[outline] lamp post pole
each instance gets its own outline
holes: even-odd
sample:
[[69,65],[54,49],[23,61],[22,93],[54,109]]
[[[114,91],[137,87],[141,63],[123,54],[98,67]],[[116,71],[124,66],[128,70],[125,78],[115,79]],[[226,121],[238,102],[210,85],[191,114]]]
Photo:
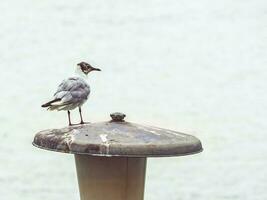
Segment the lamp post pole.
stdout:
[[81,155],[75,155],[76,166],[79,186],[80,196],[81,200],[143,200],[144,196],[145,177],[146,167],[146,158],[138,158],[116,157],[101,157]]

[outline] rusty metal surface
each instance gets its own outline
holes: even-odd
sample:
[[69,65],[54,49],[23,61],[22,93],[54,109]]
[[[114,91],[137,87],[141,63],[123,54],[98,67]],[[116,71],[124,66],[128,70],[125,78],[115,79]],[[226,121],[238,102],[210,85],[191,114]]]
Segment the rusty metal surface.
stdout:
[[68,127],[60,129],[53,129],[41,131],[35,135],[33,143],[34,146],[44,149],[61,152],[79,154],[85,154],[99,156],[116,156],[139,157],[151,157],[174,156],[187,155],[197,153],[202,151],[202,146],[200,140],[193,136],[173,131],[155,127],[142,125],[126,122],[118,122],[111,121],[109,122],[104,122],[87,124]]

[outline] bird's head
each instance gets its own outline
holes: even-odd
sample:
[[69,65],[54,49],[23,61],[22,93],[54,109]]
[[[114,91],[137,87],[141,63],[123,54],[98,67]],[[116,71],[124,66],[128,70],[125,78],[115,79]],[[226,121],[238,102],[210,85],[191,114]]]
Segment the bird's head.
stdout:
[[95,68],[93,67],[89,64],[85,62],[81,62],[77,64],[77,69],[78,73],[85,75],[88,75],[90,72],[95,71],[102,71],[98,68]]

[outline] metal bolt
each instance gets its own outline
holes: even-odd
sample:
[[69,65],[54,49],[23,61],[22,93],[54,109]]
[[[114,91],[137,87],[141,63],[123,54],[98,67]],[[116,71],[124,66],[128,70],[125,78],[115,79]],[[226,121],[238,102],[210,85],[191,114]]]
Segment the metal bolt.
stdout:
[[118,112],[117,112],[110,114],[110,115],[112,119],[112,121],[117,122],[124,122],[124,118],[127,116],[125,114]]

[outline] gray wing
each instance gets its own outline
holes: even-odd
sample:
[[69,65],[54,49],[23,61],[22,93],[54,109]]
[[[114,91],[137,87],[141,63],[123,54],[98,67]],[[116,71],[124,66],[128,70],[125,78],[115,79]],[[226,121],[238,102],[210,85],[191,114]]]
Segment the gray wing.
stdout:
[[64,91],[69,91],[75,86],[75,82],[79,81],[78,80],[78,78],[72,77],[67,79],[66,79],[62,81],[60,85],[59,85],[55,94],[54,93],[54,97],[57,93]]
[[90,88],[88,84],[82,79],[77,77],[72,77],[65,80],[64,79],[60,85],[59,85],[57,90],[53,97],[56,99],[61,99],[61,103],[74,103],[86,100],[88,97],[90,93]]

